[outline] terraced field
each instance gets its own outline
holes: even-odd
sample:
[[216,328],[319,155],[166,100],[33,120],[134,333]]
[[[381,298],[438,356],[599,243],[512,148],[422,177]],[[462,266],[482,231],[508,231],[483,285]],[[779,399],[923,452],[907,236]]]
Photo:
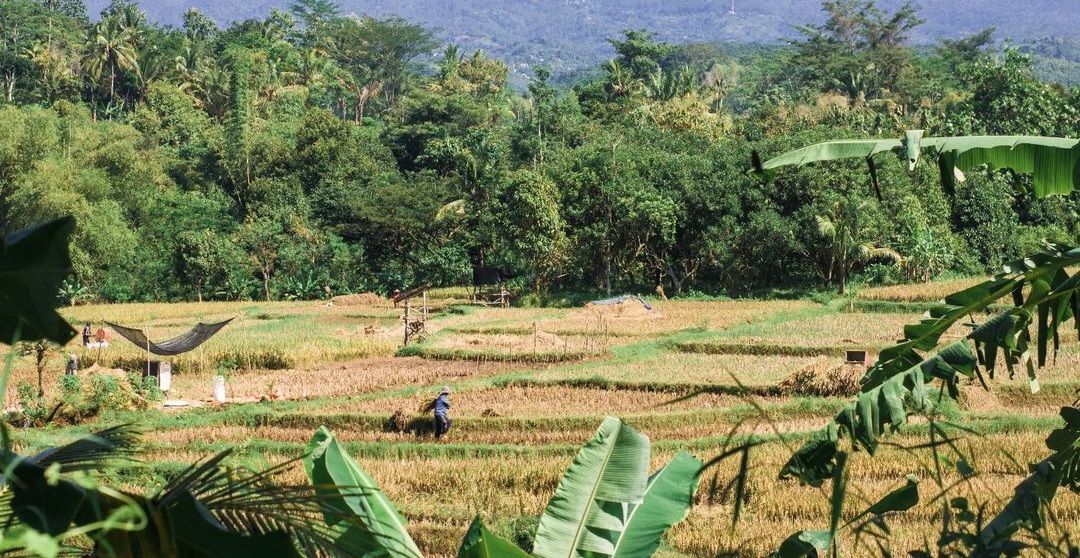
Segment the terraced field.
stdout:
[[[471,518],[480,513],[495,529],[512,538],[540,513],[578,447],[591,436],[605,415],[617,415],[652,438],[656,466],[684,447],[706,460],[751,435],[765,442],[750,454],[750,475],[739,529],[730,528],[735,504],[730,484],[739,460],[727,459],[706,473],[689,518],[670,532],[662,556],[767,555],[792,531],[828,527],[827,491],[776,479],[779,470],[794,448],[831,418],[851,397],[809,397],[788,393],[779,386],[788,375],[811,366],[840,364],[847,348],[880,349],[899,337],[904,324],[917,322],[919,314],[849,312],[847,303],[740,301],[656,301],[653,313],[632,309],[494,309],[438,311],[430,321],[428,340],[398,356],[398,311],[386,305],[344,307],[307,303],[112,306],[79,308],[68,313],[72,321],[114,319],[150,328],[154,338],[182,330],[194,321],[239,315],[239,319],[197,354],[180,360],[171,398],[208,399],[214,370],[226,366],[231,403],[180,410],[153,410],[113,414],[88,425],[15,430],[19,449],[37,449],[105,424],[134,420],[145,426],[146,465],[123,470],[112,482],[148,491],[185,463],[229,447],[236,465],[260,467],[299,456],[315,427],[329,425],[405,514],[418,543],[431,556],[452,556]],[[998,376],[990,393],[977,386],[963,386],[960,404],[945,406],[945,431],[956,436],[955,449],[979,474],[963,481],[954,468],[945,468],[943,483],[992,506],[1008,496],[1032,463],[1045,456],[1044,436],[1058,424],[1057,408],[1074,400],[1080,387],[1080,348],[1072,341],[1042,373],[1043,389],[1033,396],[1024,380]],[[848,518],[859,506],[901,485],[905,474],[932,477],[934,458],[925,450],[912,450],[928,441],[929,424],[916,420],[872,458],[860,452],[851,458]],[[892,519],[892,551],[898,555],[935,540],[940,508],[927,503]],[[424,406],[445,383],[452,386],[454,427],[447,441],[434,442]],[[1062,525],[1080,524],[1080,498],[1062,492],[1054,508]],[[100,357],[104,367],[140,359],[139,351],[119,341]],[[849,537],[841,550],[853,555],[879,555],[881,551],[853,547]],[[921,488],[924,502],[933,501],[937,489],[928,481]],[[30,363],[22,362],[15,381],[32,379]],[[934,300],[902,291],[895,302]],[[559,344],[568,339],[584,348],[575,352]],[[297,466],[288,477],[299,482],[304,472]],[[890,300],[888,291],[873,300]],[[97,355],[85,354],[84,366]]]

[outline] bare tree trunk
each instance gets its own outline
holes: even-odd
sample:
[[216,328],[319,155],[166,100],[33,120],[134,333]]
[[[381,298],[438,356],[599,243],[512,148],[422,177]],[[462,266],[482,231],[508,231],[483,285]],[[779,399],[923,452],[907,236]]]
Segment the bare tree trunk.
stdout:
[[8,103],[13,103],[13,90],[17,80],[15,71],[11,69],[5,76],[5,81],[6,99]]
[[44,397],[43,382],[43,377],[45,353],[42,349],[38,348],[36,354],[37,383],[38,387],[38,397]]

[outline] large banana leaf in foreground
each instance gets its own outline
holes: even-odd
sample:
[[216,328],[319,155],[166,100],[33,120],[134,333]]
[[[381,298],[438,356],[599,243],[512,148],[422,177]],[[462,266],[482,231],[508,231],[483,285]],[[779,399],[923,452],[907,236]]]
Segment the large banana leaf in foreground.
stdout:
[[[338,529],[339,535],[337,542],[341,547],[352,550],[357,556],[392,556],[421,557],[420,550],[407,532],[405,521],[377,484],[350,456],[326,427],[320,427],[309,443],[304,461],[305,468],[309,478],[319,494],[328,498],[327,510],[324,515],[328,526]],[[364,528],[357,527],[352,518],[359,519]]]
[[701,466],[695,458],[681,455],[650,479],[648,475],[649,455],[649,439],[616,419],[608,417],[594,436],[577,454],[540,520],[534,546],[534,554],[541,558],[573,558],[581,556],[649,556],[655,550],[664,531],[686,515]]
[[60,344],[65,343],[75,335],[75,330],[55,311],[57,294],[61,282],[73,271],[68,248],[69,238],[75,226],[74,218],[65,217],[17,232],[0,242],[0,342],[11,344],[17,333],[20,340],[48,339]]
[[691,505],[695,488],[702,469],[702,462],[685,452],[680,452],[669,464],[652,475],[649,480],[642,503],[633,508],[627,521],[625,531],[616,544],[614,555],[617,558],[624,558],[652,556],[657,549],[665,532],[676,523],[685,518]]
[[982,165],[995,169],[1009,169],[1022,174],[1031,174],[1034,192],[1039,197],[1055,194],[1067,194],[1080,188],[1080,139],[1031,136],[990,136],[922,137],[922,131],[908,131],[905,140],[884,139],[840,140],[818,143],[783,154],[762,163],[755,154],[753,163],[754,171],[769,181],[780,167],[799,166],[816,162],[855,158],[862,158],[869,164],[871,176],[876,181],[873,156],[884,151],[894,151],[905,156],[911,169],[917,164],[923,150],[928,148],[936,153],[943,186],[949,191],[953,189],[957,180],[963,180],[963,173]]

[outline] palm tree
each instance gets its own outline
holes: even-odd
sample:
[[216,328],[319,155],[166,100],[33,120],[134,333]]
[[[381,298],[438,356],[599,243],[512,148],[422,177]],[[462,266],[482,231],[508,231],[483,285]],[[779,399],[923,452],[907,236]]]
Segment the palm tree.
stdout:
[[135,44],[135,36],[131,28],[125,27],[120,19],[106,19],[94,25],[90,30],[83,59],[83,64],[95,82],[100,82],[107,74],[110,104],[114,101],[117,70],[139,71],[138,54]]
[[694,74],[687,66],[680,70],[668,71],[658,68],[649,76],[649,80],[645,87],[645,91],[648,97],[655,100],[664,101],[673,99],[691,93],[695,88]]
[[49,102],[55,101],[66,82],[72,74],[68,51],[50,43],[37,43],[26,51],[26,55],[37,68],[39,75],[39,80]]
[[724,101],[731,89],[737,84],[740,68],[737,63],[733,62],[729,64],[724,64],[716,63],[703,76],[701,82],[703,87],[712,92],[713,99],[712,103],[714,112],[722,110]]
[[618,98],[632,95],[641,89],[642,85],[641,81],[633,76],[631,72],[623,67],[618,61],[613,59],[607,65],[608,79],[607,90],[611,98]]
[[886,248],[880,248],[865,240],[865,230],[861,220],[863,214],[870,206],[870,201],[849,198],[836,202],[831,206],[826,214],[815,216],[818,235],[822,242],[817,261],[818,273],[828,285],[837,280],[840,294],[846,293],[847,278],[855,265],[877,259],[890,260],[899,264],[902,258],[896,251]]

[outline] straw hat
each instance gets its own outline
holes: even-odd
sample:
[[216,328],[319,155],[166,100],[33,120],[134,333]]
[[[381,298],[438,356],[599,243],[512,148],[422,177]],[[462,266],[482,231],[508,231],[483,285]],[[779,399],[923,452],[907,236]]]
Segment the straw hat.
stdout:
[[443,386],[440,391],[440,395],[445,394],[450,394],[452,389],[448,386]]

